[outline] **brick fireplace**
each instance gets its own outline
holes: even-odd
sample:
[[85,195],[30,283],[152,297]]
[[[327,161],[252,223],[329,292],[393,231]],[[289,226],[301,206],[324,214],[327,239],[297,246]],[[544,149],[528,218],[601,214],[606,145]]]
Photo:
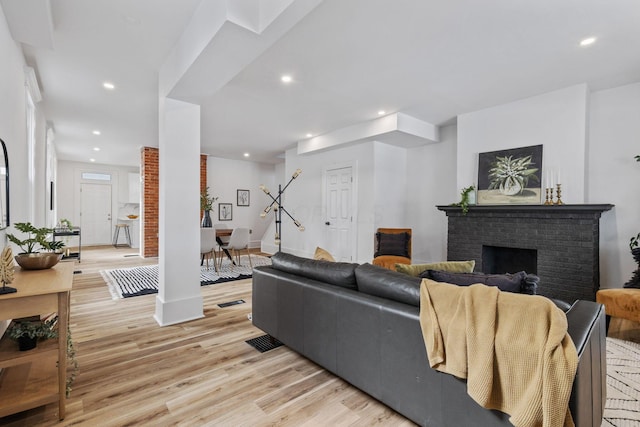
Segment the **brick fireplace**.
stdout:
[[540,276],[538,294],[571,302],[580,299],[595,301],[595,294],[599,288],[599,221],[602,213],[611,209],[614,205],[606,204],[592,205],[569,205],[555,206],[533,205],[506,205],[472,206],[466,216],[458,206],[437,206],[448,216],[448,260],[476,260],[475,270],[493,273],[515,272],[523,270]]

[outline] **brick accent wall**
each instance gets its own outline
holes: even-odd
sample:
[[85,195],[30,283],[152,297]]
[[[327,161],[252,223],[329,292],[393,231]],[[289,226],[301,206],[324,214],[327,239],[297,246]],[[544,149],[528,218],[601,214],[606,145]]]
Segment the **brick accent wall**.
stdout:
[[449,260],[476,260],[475,271],[483,271],[482,254],[483,245],[524,249],[532,249],[537,251],[537,274],[540,278],[538,293],[548,297],[560,299],[571,303],[577,299],[582,299],[595,301],[595,295],[600,286],[599,269],[599,219],[602,212],[611,209],[612,205],[577,205],[549,206],[534,205],[530,206],[479,206],[470,208],[468,214],[463,215],[460,208],[440,205],[438,209],[445,211],[448,217],[448,242],[447,255]]
[[[159,225],[159,149],[152,147],[143,147],[141,150],[141,170],[142,192],[142,204],[140,224],[142,228],[141,255],[144,257],[156,257],[159,253],[158,241]],[[200,189],[202,193],[206,187],[207,177],[207,155],[200,155]]]
[[141,183],[142,197],[141,219],[140,223],[142,231],[141,248],[140,252],[143,257],[158,257],[159,208],[159,149],[152,147],[142,147],[141,152]]

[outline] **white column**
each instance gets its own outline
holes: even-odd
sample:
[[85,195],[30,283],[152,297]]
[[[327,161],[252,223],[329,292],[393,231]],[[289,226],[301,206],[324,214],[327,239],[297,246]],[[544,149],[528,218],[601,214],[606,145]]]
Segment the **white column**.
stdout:
[[159,290],[156,300],[155,320],[162,326],[174,324],[203,317],[203,301],[200,288],[200,279],[199,252],[200,248],[199,213],[200,161],[200,106],[170,99],[160,99],[159,108],[160,125],[159,138]]

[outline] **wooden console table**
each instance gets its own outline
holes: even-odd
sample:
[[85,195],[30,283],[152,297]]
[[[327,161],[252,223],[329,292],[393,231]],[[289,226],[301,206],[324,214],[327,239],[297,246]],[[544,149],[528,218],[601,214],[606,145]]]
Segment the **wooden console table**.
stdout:
[[26,351],[18,351],[17,344],[6,336],[0,340],[0,417],[55,402],[59,403],[59,420],[65,419],[67,350],[67,336],[69,313],[69,300],[73,277],[74,263],[60,263],[51,269],[27,271],[17,267],[14,282],[10,285],[18,289],[16,293],[0,295],[0,320],[12,319],[58,312],[58,338],[39,342],[35,349]]

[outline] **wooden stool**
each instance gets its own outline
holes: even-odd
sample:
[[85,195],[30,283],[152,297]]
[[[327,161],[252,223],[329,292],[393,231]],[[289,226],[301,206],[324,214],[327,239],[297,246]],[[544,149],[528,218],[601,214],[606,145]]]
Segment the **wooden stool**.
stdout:
[[622,318],[636,322],[640,322],[640,289],[626,288],[618,288],[614,289],[603,289],[598,291],[596,295],[596,301],[605,305],[605,310],[607,317],[607,330],[610,322],[610,317]]
[[[126,246],[131,247],[131,238],[128,224],[116,224],[115,227],[112,245],[113,244],[114,247],[122,246]],[[125,236],[126,240],[127,243],[122,245],[118,245],[118,240],[120,229],[124,229]]]

